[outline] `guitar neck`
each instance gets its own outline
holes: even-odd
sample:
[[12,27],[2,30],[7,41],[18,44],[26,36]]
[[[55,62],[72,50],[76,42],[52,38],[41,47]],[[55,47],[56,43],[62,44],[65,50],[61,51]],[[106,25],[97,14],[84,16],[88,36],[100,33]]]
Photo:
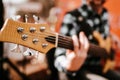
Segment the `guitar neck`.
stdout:
[[[51,48],[58,47],[62,47],[62,48],[74,50],[73,43],[73,41],[71,37],[60,35],[57,34],[57,35],[50,31],[50,30],[47,24],[41,24],[25,23],[16,21],[9,19],[8,18],[5,22],[3,27],[0,32],[0,41],[14,43],[28,47],[41,52],[42,53],[47,53]],[[88,54],[90,54],[94,56],[107,57],[108,55],[106,50],[105,49],[98,46],[90,43],[90,45],[89,49]]]
[[[58,35],[58,46],[56,47],[59,47],[67,49],[74,50],[73,43],[73,41],[71,37],[66,36],[62,35]],[[108,56],[107,53],[107,51],[105,49],[98,46],[94,44],[90,43],[90,48],[89,46],[88,54],[91,54],[93,56],[99,56],[105,58]],[[54,36],[49,36],[45,38],[48,42],[55,44],[56,42],[56,37]]]

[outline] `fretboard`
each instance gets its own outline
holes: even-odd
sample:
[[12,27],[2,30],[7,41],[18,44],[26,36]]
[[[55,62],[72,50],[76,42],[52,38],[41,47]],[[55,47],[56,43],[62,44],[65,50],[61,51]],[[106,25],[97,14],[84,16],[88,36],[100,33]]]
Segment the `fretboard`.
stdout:
[[[64,48],[67,49],[74,50],[73,43],[73,41],[71,37],[66,36],[62,35],[58,35],[58,47]],[[91,54],[93,56],[99,56],[104,58],[108,57],[107,51],[103,48],[102,48],[97,45],[90,43],[90,48],[89,46],[88,54]],[[56,37],[54,36],[50,36],[46,37],[46,40],[51,43],[55,44],[56,42]]]

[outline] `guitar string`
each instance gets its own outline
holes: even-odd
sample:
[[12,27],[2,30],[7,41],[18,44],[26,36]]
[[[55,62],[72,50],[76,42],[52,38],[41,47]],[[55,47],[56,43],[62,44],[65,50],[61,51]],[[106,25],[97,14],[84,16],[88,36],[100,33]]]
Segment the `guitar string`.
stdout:
[[[59,37],[59,41],[58,42],[59,46],[62,45],[67,46],[65,47],[72,45],[72,44],[69,39],[68,42],[66,39]],[[53,43],[55,43],[55,37],[49,37],[48,40]]]
[[[32,34],[30,33],[25,32],[27,33],[21,33],[24,34],[28,34],[34,36],[38,35],[36,36],[43,37],[47,37],[52,35],[52,36],[56,37],[55,36],[56,34],[55,33],[47,32],[43,33],[43,34],[39,32]],[[58,41],[62,40],[61,42],[63,41],[64,42],[65,41],[68,40],[66,41],[71,41],[71,37],[66,36],[62,35],[58,34],[60,35],[58,35],[60,40]],[[43,35],[43,36],[39,36],[39,34],[42,35]],[[61,39],[64,39],[64,41],[63,40]],[[35,35],[33,34],[37,34]],[[52,39],[51,37],[50,39]],[[47,33],[47,34],[46,35],[46,33]],[[45,35],[46,36],[44,36],[44,35]],[[50,35],[50,34],[51,34],[51,35]]]
[[[48,34],[44,34],[46,37],[51,35],[54,36],[57,34],[50,32],[46,31],[42,33],[46,33]],[[71,37],[62,35],[63,34],[59,34],[59,36],[63,36],[63,37],[67,38],[67,40],[71,39]],[[41,33],[43,32],[36,32],[33,34],[38,34],[42,35]],[[13,28],[15,29],[17,28]],[[13,30],[15,31],[17,30]],[[9,30],[9,29],[8,28],[8,30]],[[11,30],[11,29],[10,28],[10,30]]]
[[[61,36],[59,35],[59,42],[58,43],[62,45],[63,44],[64,46],[68,46],[68,47],[71,46],[69,45],[70,43],[68,44],[69,41],[71,41],[71,38],[68,37],[66,35],[65,38],[63,38],[64,36]],[[47,34],[41,34],[38,32],[36,34],[39,34],[43,36],[39,36],[39,37],[48,37],[51,34],[52,36],[55,36],[55,34],[49,32],[46,32]],[[55,39],[56,37],[55,38],[54,37],[49,37],[49,40],[50,42],[55,42],[55,40],[54,41],[50,39]],[[26,33],[30,35],[32,34]],[[32,35],[32,36],[36,36],[36,35]],[[44,36],[44,35],[46,35]],[[38,37],[38,36],[37,36]],[[66,40],[67,39],[67,40]]]
[[[71,40],[71,38],[66,36],[63,36],[63,37],[59,37],[59,44],[67,46],[71,46],[69,44],[71,43],[69,43]],[[37,34],[38,36],[36,37],[48,37],[49,35],[50,34],[54,36],[55,36],[55,34],[47,32],[47,34],[41,34],[40,32],[34,34]],[[31,35],[35,37],[36,35],[29,33],[21,33],[23,34],[27,34]],[[48,38],[51,39],[56,39],[54,38]],[[38,35],[38,34],[43,35],[41,36]],[[66,38],[62,38],[64,37],[65,37]],[[48,35],[48,33],[49,33],[49,34]],[[44,35],[45,35],[46,36],[44,36]],[[33,37],[32,36],[32,38],[33,38]],[[40,39],[41,38],[39,38],[39,39]]]
[[[56,37],[54,33],[51,37],[49,34],[34,33],[37,34],[37,36],[39,36],[39,37],[49,37],[50,36],[50,38],[49,39],[53,39],[54,38],[55,39]],[[70,41],[73,40],[70,37],[62,36],[62,35],[58,35],[60,40],[59,41],[62,40],[63,41],[64,38],[64,41],[68,40],[67,41]],[[36,35],[33,34],[30,34],[30,33],[26,33],[33,36],[36,36]],[[39,36],[39,34],[43,36]],[[45,35],[45,36],[44,35]],[[53,37],[52,36],[53,36]],[[54,37],[55,37],[55,38]]]
[[[65,38],[67,37],[65,36],[61,36],[60,34],[58,44],[60,44],[60,46],[64,46],[68,48],[69,49],[71,49],[73,46],[72,38],[70,37]],[[54,37],[49,37],[49,41],[55,43],[55,38],[56,38],[54,33]],[[42,36],[37,35],[39,36],[37,37],[43,37],[41,38],[48,37],[48,33],[47,36],[45,34],[41,34]],[[32,35],[34,37],[36,35],[28,33],[26,33]],[[41,33],[37,33],[35,34],[39,34]],[[45,36],[44,37],[44,35],[45,35]],[[64,38],[63,39],[63,37],[64,37]],[[67,39],[68,38],[70,39]]]
[[[71,37],[66,36],[62,35],[59,34],[59,44],[63,44],[64,42],[64,45],[69,44],[71,44],[69,42],[71,41]],[[50,34],[55,37],[55,33],[50,33],[52,32],[45,31],[46,34],[42,34],[39,32],[33,34],[37,34],[39,37],[46,37],[50,36]],[[24,34],[28,34],[33,36],[37,36],[36,35],[32,35],[31,33],[21,33]],[[51,37],[48,39],[56,39],[52,37]],[[41,35],[43,36],[39,36],[39,34]],[[45,35],[46,36],[44,36],[44,35]]]
[[[68,39],[66,39],[66,37],[65,38],[62,38],[63,36],[61,37],[61,36],[59,36],[59,41],[58,44],[60,44],[60,45],[64,45],[64,46],[68,47],[73,44],[72,43],[71,40]],[[54,42],[55,43],[55,37],[49,37],[49,40],[50,42]],[[39,39],[41,38],[41,39],[45,37],[48,37],[48,35],[47,36],[46,35],[45,36],[43,34],[41,34],[42,36],[40,36],[39,35],[37,37],[40,37]],[[31,35],[31,38],[35,37],[36,35],[33,34],[30,34],[30,33],[25,33],[25,34]],[[40,33],[36,33],[36,34],[40,34]],[[32,37],[32,36],[34,36]],[[70,39],[71,39],[71,38]],[[53,41],[54,40],[54,41]]]
[[[58,47],[64,46],[64,47],[68,48],[68,49],[72,47],[72,44],[67,42],[63,42],[65,43],[59,41],[58,44],[60,45]],[[56,40],[52,41],[54,40],[49,40],[49,41],[54,43],[55,41]]]
[[[65,36],[66,39],[63,38],[64,36],[61,37],[59,36],[59,38],[60,40],[59,41],[60,43],[69,47],[70,45],[67,45],[71,43],[68,43],[69,41],[71,41],[71,38],[67,36]],[[51,35],[55,36],[55,34],[52,33],[46,32],[47,34],[45,34],[46,37],[48,37],[51,34]],[[44,35],[43,34],[37,33],[36,34],[39,34],[42,35],[41,37],[44,37]],[[50,38],[50,41],[51,39],[56,39],[52,37],[52,38]],[[31,35],[31,33],[26,33],[28,34]],[[36,35],[32,35],[32,36],[36,36]],[[40,37],[40,36],[39,36]],[[63,40],[62,39],[63,39]],[[69,39],[70,39],[70,40]],[[52,41],[53,41],[53,40]]]

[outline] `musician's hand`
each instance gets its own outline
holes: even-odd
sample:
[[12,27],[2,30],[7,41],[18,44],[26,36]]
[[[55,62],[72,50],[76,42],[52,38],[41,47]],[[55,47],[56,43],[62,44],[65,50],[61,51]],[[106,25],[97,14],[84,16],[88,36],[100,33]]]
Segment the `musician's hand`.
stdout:
[[108,53],[109,55],[111,47],[111,44],[112,40],[111,42],[111,37],[109,36],[108,35],[106,39],[104,39],[98,31],[94,31],[93,34],[94,37],[98,40],[99,46],[105,49]]
[[74,51],[68,50],[67,51],[66,55],[67,59],[67,63],[66,68],[68,71],[77,71],[79,68],[80,70],[80,68],[83,64],[87,56],[88,49],[89,47],[89,43],[87,38],[82,31],[81,33],[80,31],[79,37],[79,41],[77,37],[78,36],[74,36],[72,37],[74,46]]
[[113,60],[107,59],[103,70],[103,73],[105,73],[109,70],[111,69],[112,71],[115,67],[115,61]]

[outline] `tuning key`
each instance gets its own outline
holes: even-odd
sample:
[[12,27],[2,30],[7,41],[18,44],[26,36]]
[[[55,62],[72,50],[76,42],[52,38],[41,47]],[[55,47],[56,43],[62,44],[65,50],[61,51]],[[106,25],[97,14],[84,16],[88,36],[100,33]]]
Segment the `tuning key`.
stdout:
[[42,46],[44,48],[45,48],[49,45],[47,43],[43,43]]
[[34,55],[30,49],[28,47],[27,50],[22,54],[25,56],[33,56]]
[[32,42],[35,44],[36,44],[40,41],[36,38],[35,39],[34,38]]
[[41,32],[45,31],[45,26],[41,26],[40,29]]
[[24,17],[24,22],[27,23],[28,22],[28,18],[29,18],[27,14],[25,14]]
[[33,33],[37,30],[36,29],[35,27],[30,27],[30,32]]
[[40,60],[39,56],[39,52],[37,50],[34,54],[34,56],[32,60],[31,61],[32,64],[36,64],[40,63],[40,62],[39,58]]
[[17,29],[18,34],[19,33],[23,33],[24,29],[25,28],[19,27]]
[[39,16],[33,15],[33,16],[35,23],[39,23]]
[[15,21],[20,19],[21,17],[21,15],[16,15],[11,17],[13,18],[11,19],[15,20]]
[[26,34],[24,34],[21,36],[22,40],[26,41],[28,37],[28,35]]
[[17,53],[21,53],[22,51],[20,49],[19,45],[17,43],[16,45],[12,50],[11,48],[11,52]]
[[34,56],[37,60],[38,59],[39,53],[40,52],[36,51]]

